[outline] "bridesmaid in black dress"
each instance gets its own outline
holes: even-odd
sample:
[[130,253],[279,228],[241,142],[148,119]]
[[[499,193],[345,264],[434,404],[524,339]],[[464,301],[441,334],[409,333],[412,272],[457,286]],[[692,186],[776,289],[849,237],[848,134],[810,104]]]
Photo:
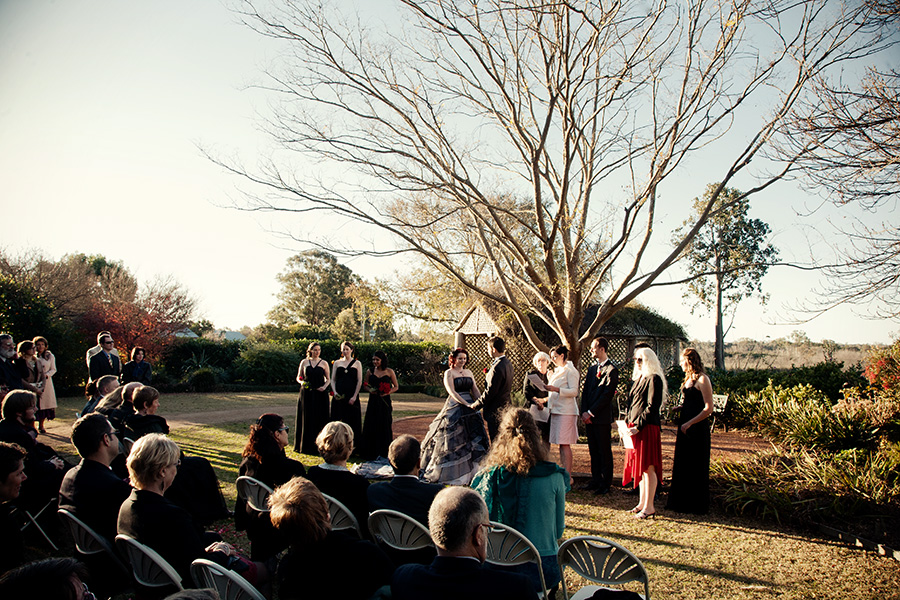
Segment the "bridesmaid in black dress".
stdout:
[[344,341],[341,345],[341,358],[335,361],[332,368],[331,388],[333,395],[330,420],[344,422],[350,426],[358,445],[353,451],[358,451],[358,446],[361,441],[362,420],[359,393],[362,383],[362,367],[360,362],[353,357],[354,346],[350,342]]
[[709,508],[709,471],[711,438],[708,418],[713,410],[713,403],[711,382],[705,373],[700,356],[694,348],[688,348],[683,351],[681,358],[681,365],[686,374],[682,390],[683,401],[680,412],[674,456],[672,481],[666,508],[677,512],[697,514],[706,514]]
[[315,456],[318,452],[315,442],[316,437],[322,429],[329,421],[329,371],[327,361],[320,358],[321,346],[313,341],[307,348],[307,357],[301,361],[298,370],[297,380],[301,387],[296,416],[295,430],[294,451]]
[[367,373],[366,380],[370,391],[367,408],[360,454],[364,458],[368,460],[388,456],[388,449],[393,439],[392,428],[392,403],[390,394],[397,391],[399,387],[395,373],[388,365],[386,354],[379,350],[373,354],[373,367]]

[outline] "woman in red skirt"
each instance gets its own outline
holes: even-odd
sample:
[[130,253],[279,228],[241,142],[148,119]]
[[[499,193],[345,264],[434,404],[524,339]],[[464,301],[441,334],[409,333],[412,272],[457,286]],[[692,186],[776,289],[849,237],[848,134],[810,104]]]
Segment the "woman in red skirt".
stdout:
[[630,406],[627,418],[627,422],[634,446],[634,452],[632,466],[632,477],[639,482],[639,502],[632,510],[636,518],[642,519],[655,515],[654,498],[658,482],[662,477],[662,460],[660,430],[660,410],[663,400],[667,394],[667,386],[663,370],[655,353],[649,347],[640,347],[635,350],[634,359],[633,384],[629,394]]

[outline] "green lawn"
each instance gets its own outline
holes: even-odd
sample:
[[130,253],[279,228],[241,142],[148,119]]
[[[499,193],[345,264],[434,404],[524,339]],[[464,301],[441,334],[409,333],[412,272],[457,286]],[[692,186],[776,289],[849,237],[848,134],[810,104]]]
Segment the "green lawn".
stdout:
[[[702,598],[733,599],[900,599],[900,563],[777,524],[726,515],[717,509],[705,517],[691,517],[665,513],[650,521],[635,521],[627,511],[634,503],[634,498],[617,492],[601,497],[574,491],[568,496],[566,537],[588,534],[610,538],[623,544],[643,561],[650,575],[653,598],[691,599]],[[171,436],[187,453],[207,457],[216,469],[230,504],[235,500],[234,482],[249,423],[242,419],[228,422],[174,429]],[[250,393],[246,394],[192,394],[164,395],[163,416],[209,411],[225,411],[284,405],[286,422],[292,427],[296,398],[291,394]],[[62,401],[58,413],[61,420],[72,419],[84,401],[71,399]],[[217,525],[227,539],[246,549],[246,539],[225,521]],[[320,463],[321,458],[290,453],[308,466]]]

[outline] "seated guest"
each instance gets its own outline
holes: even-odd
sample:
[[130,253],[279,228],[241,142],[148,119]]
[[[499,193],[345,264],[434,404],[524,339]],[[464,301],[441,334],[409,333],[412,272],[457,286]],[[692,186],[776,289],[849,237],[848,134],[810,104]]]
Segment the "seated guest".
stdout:
[[57,455],[52,448],[36,441],[37,433],[34,427],[37,396],[32,392],[25,390],[14,390],[7,393],[2,403],[0,426],[0,441],[17,444],[26,450],[25,469],[28,479],[22,490],[20,501],[27,507],[41,507],[48,499],[56,497],[63,477],[69,465]]
[[164,495],[174,480],[180,464],[180,450],[175,443],[162,434],[148,434],[136,442],[126,462],[134,489],[118,511],[117,533],[130,536],[158,552],[179,574],[187,585],[192,581],[189,573],[191,562],[198,558],[205,558],[234,570],[253,583],[265,580],[265,567],[240,556],[231,545],[220,541],[221,537],[211,532],[204,532],[187,511],[166,499]]
[[404,513],[428,527],[428,511],[435,496],[444,487],[439,484],[426,483],[418,479],[420,467],[420,444],[414,436],[404,434],[395,439],[389,446],[388,457],[395,476],[388,482],[379,482],[368,486],[367,495],[370,511],[381,509],[389,509]]
[[26,450],[17,444],[0,442],[0,540],[0,574],[20,564],[24,546],[23,536],[19,524],[9,515],[13,508],[12,501],[18,498],[23,483],[27,478],[25,471],[24,460],[26,456]]
[[[214,521],[232,516],[225,503],[216,474],[208,460],[202,457],[181,455],[181,466],[174,482],[165,494],[168,499],[189,511],[198,522],[207,525]],[[150,433],[169,434],[169,428],[166,419],[158,414],[160,393],[154,388],[149,386],[142,386],[133,392],[132,399],[137,413],[126,419],[126,436],[135,441]]]
[[324,457],[325,463],[311,467],[308,472],[307,476],[321,492],[334,498],[346,506],[358,521],[364,538],[368,535],[367,521],[369,512],[367,496],[368,480],[360,475],[350,472],[347,466],[347,461],[352,452],[354,439],[351,427],[343,422],[331,421],[323,428],[315,440],[320,454]]
[[[72,428],[71,440],[83,460],[65,474],[59,492],[59,508],[69,511],[113,545],[120,506],[131,492],[131,486],[111,469],[112,462],[121,456],[119,440],[113,427],[105,416],[95,412],[78,419]],[[99,594],[107,598],[130,585],[130,573],[122,570],[104,553],[85,556],[84,560]]]
[[188,589],[179,591],[166,597],[164,600],[221,600],[220,596],[216,590],[211,588],[201,588],[199,589]]
[[[256,423],[250,427],[250,437],[242,453],[243,459],[239,468],[239,475],[252,477],[264,483],[273,489],[296,476],[303,476],[307,473],[301,462],[286,457],[284,448],[288,445],[288,430],[281,415],[269,413],[260,416]],[[238,497],[235,506],[235,525],[238,530],[246,530],[251,542],[251,559],[256,560],[266,560],[288,546],[286,542],[281,540],[271,524],[268,514],[254,512],[242,498]]]
[[94,411],[103,398],[119,387],[119,381],[114,375],[107,375],[88,383],[85,390],[85,394],[88,399],[81,412],[81,417]]
[[346,532],[332,530],[326,501],[314,484],[304,478],[296,477],[278,488],[269,498],[270,516],[273,524],[283,536],[291,541],[291,546],[280,562],[276,576],[279,598],[283,600],[294,600],[310,598],[339,598],[343,600],[361,600],[369,598],[380,588],[390,582],[393,566],[385,554],[375,545]]
[[160,407],[160,394],[155,388],[148,386],[141,386],[132,393],[133,405],[136,413],[126,418],[125,423],[128,436],[135,440],[149,433],[156,433],[169,434],[169,428],[166,419],[157,414]]
[[87,578],[87,571],[83,564],[72,558],[51,558],[33,562],[13,570],[0,577],[0,598],[16,599],[20,598],[64,600],[86,600],[95,598],[85,582]]
[[483,565],[487,550],[487,534],[483,529],[488,523],[488,510],[482,498],[471,489],[459,486],[444,488],[436,497],[429,512],[429,523],[431,536],[437,548],[438,557],[428,566],[412,564],[401,566],[395,571],[391,584],[392,597],[397,600],[428,598],[432,600],[506,600],[536,599],[538,596],[527,576],[488,568]]
[[[472,488],[483,497],[488,507],[491,520],[511,526],[523,534],[536,548],[541,556],[543,575],[548,591],[558,586],[561,577],[557,561],[558,540],[562,538],[565,527],[565,495],[569,489],[569,475],[563,468],[548,460],[547,450],[541,439],[540,433],[529,411],[522,408],[509,408],[503,413],[499,431],[482,470],[473,479]],[[513,569],[529,576],[536,590],[542,592],[541,582],[537,567],[534,563],[526,563]]]
[[112,472],[110,465],[119,454],[119,442],[112,426],[106,417],[95,412],[78,419],[72,428],[71,441],[82,458],[81,462],[66,474],[59,491],[59,508],[68,510],[99,534],[112,543],[116,534],[116,525],[120,506],[131,493],[131,486]]
[[122,383],[127,384],[131,382],[136,382],[143,385],[150,385],[152,382],[152,369],[150,363],[145,360],[146,353],[145,349],[139,346],[135,346],[132,350],[131,355],[131,360],[123,366],[122,375]]

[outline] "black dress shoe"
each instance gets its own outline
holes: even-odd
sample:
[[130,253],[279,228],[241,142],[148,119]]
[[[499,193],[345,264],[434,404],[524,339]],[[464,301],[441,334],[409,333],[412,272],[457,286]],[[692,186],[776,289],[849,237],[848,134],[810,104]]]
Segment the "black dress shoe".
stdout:
[[598,490],[600,486],[594,482],[590,481],[588,482],[577,486],[577,489],[584,491],[593,491]]
[[639,488],[632,488],[630,489],[625,489],[624,488],[623,493],[627,495],[635,495],[639,494]]
[[596,495],[602,495],[610,493],[610,489],[611,488],[607,487],[605,488],[600,488],[593,490],[593,494]]

